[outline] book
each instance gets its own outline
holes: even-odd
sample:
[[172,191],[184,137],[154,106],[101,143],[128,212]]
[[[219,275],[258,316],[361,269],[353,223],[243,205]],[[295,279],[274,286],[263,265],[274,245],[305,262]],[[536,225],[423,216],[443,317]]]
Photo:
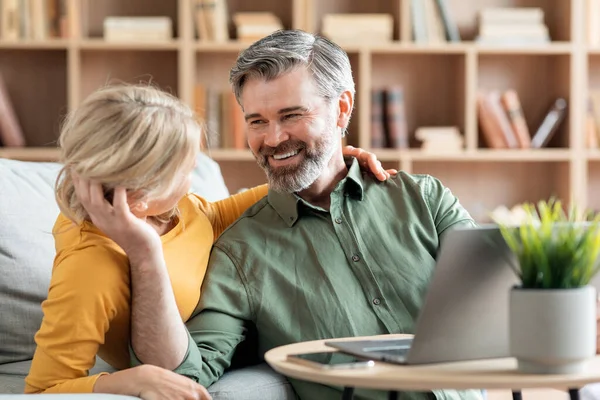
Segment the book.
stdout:
[[594,118],[593,111],[593,104],[591,99],[588,99],[587,106],[588,104],[588,109],[586,115],[585,123],[586,141],[586,147],[590,149],[597,149],[599,146],[597,129]]
[[206,91],[206,128],[208,139],[208,144],[210,148],[220,148],[224,146],[221,138],[221,109],[220,92],[219,90],[208,87]]
[[24,135],[9,95],[7,87],[3,76],[0,73],[0,143],[6,147],[23,147],[26,143]]
[[376,88],[371,88],[371,136],[371,142],[370,144],[371,148],[382,148],[386,147],[386,135],[384,125],[384,101],[385,93],[384,89]]
[[441,126],[437,127],[418,127],[415,133],[415,138],[421,142],[421,150],[429,152],[441,152],[445,153],[452,152],[457,152],[463,149],[464,145],[464,139],[457,127],[453,126]]
[[170,40],[173,36],[173,31],[171,18],[167,17],[106,17],[103,24],[104,32],[104,39],[108,41],[153,41]]
[[425,7],[425,14],[427,31],[428,43],[442,43],[446,41],[445,31],[442,19],[436,4],[436,0],[423,0]]
[[455,20],[451,17],[448,5],[446,0],[436,0],[437,5],[441,18],[442,19],[446,37],[447,40],[451,42],[457,42],[461,41],[461,37]]
[[411,0],[411,8],[410,6],[413,39],[415,43],[427,43],[429,38],[428,37],[428,33],[426,19],[426,14],[425,5],[423,0]]
[[566,115],[567,111],[567,101],[563,98],[558,98],[553,103],[536,131],[535,135],[532,137],[531,146],[533,148],[539,148],[546,147],[560,126]]
[[21,34],[21,22],[20,13],[19,0],[2,0],[0,3],[0,19],[1,38],[4,40],[16,40],[20,38]]
[[509,121],[518,143],[518,147],[525,149],[531,147],[531,139],[528,127],[524,115],[519,97],[516,91],[512,89],[502,92],[501,101],[503,106],[507,114]]
[[539,7],[486,7],[479,12],[479,20],[480,24],[521,24],[525,25],[532,24],[539,24],[544,23],[544,10]]
[[384,95],[384,112],[385,116],[384,120],[387,148],[405,149],[409,147],[409,137],[406,119],[404,93],[403,87],[398,85],[391,85],[385,88]]
[[525,45],[542,44],[547,43],[551,40],[548,28],[544,22],[544,11],[538,7],[488,7],[483,9],[479,13],[479,24],[478,35],[476,38],[476,43],[502,45]]
[[487,94],[489,101],[488,106],[498,126],[499,126],[505,142],[508,148],[519,148],[519,143],[513,130],[507,113],[502,104],[501,96],[501,92],[497,90],[492,90]]
[[589,148],[597,148],[600,144],[600,92],[597,90],[590,90],[587,104],[586,123],[586,140]]
[[493,109],[492,101],[486,92],[479,92],[477,95],[477,112],[481,135],[486,146],[493,149],[504,149],[508,147],[502,125]]
[[283,25],[280,19],[274,14],[270,12],[238,12],[233,15],[233,20],[236,30],[236,35],[238,40],[247,41],[256,41],[278,30],[283,29]]
[[338,14],[325,14],[322,21],[322,34],[332,40],[337,42],[350,43],[392,42],[393,38],[393,15],[382,13],[340,13]]
[[202,84],[197,83],[194,87],[194,110],[198,119],[198,121],[201,126],[202,131],[201,142],[201,149],[206,149],[208,145],[208,138],[206,120],[207,122],[207,92],[206,87]]

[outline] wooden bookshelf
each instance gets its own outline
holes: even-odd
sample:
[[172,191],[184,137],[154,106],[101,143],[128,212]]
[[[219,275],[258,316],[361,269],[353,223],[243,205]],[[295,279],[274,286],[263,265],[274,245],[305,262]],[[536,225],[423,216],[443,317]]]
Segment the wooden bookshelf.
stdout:
[[[397,83],[404,87],[407,121],[410,133],[420,126],[455,125],[465,138],[465,149],[457,154],[428,153],[415,148],[401,150],[373,149],[386,167],[402,168],[408,172],[433,174],[444,182],[478,220],[485,221],[491,210],[500,205],[510,206],[523,201],[535,201],[555,195],[565,200],[600,209],[600,150],[586,150],[584,132],[588,87],[600,88],[600,46],[588,46],[586,36],[586,0],[446,0],[461,34],[462,42],[425,45],[414,44],[403,39],[406,21],[404,0],[228,0],[229,14],[239,11],[272,11],[280,18],[285,28],[299,28],[319,33],[324,13],[390,13],[394,21],[394,42],[344,46],[350,57],[357,87],[356,109],[351,121],[348,143],[370,149],[370,88]],[[143,82],[152,81],[193,105],[195,85],[199,83],[214,89],[228,90],[228,72],[239,52],[249,44],[233,39],[225,43],[201,41],[196,38],[192,11],[193,0],[69,0],[69,22],[73,35],[67,39],[12,41],[0,40],[0,71],[6,78],[10,95],[30,147],[21,149],[0,148],[0,157],[44,161],[55,160],[58,154],[54,147],[60,123],[65,114],[96,88],[110,81]],[[478,90],[516,88],[531,130],[537,125],[554,98],[560,95],[568,100],[568,116],[547,149],[535,150],[491,150],[484,147],[480,136],[475,99]],[[474,41],[477,29],[477,14],[484,6],[541,6],[553,41],[547,45],[503,47],[478,44]],[[102,38],[102,21],[108,15],[167,16],[173,19],[173,39],[166,42],[107,43]],[[262,183],[266,180],[248,150],[210,149],[207,153],[219,163],[230,191]]]

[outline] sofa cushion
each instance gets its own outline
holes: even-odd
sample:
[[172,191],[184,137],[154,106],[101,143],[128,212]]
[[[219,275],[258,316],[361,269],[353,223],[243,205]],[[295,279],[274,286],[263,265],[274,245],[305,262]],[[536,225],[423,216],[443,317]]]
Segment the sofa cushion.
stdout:
[[[34,335],[40,325],[42,316],[41,302],[46,298],[55,251],[52,230],[58,211],[54,196],[54,183],[61,165],[54,163],[39,163],[0,159],[0,243],[0,316],[0,364],[31,359],[34,352]],[[200,153],[192,178],[192,190],[211,201],[219,200],[229,195],[223,180],[218,164],[205,155]]]
[[297,398],[290,382],[283,376],[279,374],[272,369],[266,363],[227,372],[216,382],[208,388],[213,400],[289,400]]
[[[35,163],[0,159],[0,240],[0,352],[0,393],[18,394],[23,392],[25,379],[30,367],[35,345],[33,338],[41,322],[41,302],[46,298],[54,254],[54,243],[51,231],[58,212],[54,197],[53,187],[60,165],[53,163]],[[238,399],[243,400],[296,399],[289,381],[263,364],[228,372],[217,382],[209,388],[214,400]],[[217,163],[201,153],[192,176],[192,190],[211,202],[227,197],[228,193]],[[98,358],[95,367],[89,372],[93,374],[102,371],[111,372],[115,370]],[[96,400],[127,399],[127,396],[87,395],[85,399]],[[79,399],[82,395],[44,395],[45,399]],[[0,399],[8,398],[0,394]]]
[[[214,400],[287,400],[296,398],[293,390],[288,380],[274,371],[266,364],[258,365],[228,372],[218,381],[208,389]],[[31,365],[31,361],[25,361],[0,365],[0,393],[16,394],[23,393],[24,387],[24,379]],[[113,368],[98,358],[95,367],[91,370],[90,374],[101,372],[114,372]]]
[[33,336],[41,322],[41,311],[40,304],[46,297],[54,254],[54,244],[51,231],[58,212],[54,199],[53,184],[60,166],[49,163],[34,163],[0,160],[0,247],[0,316],[0,363],[31,359],[34,349]]

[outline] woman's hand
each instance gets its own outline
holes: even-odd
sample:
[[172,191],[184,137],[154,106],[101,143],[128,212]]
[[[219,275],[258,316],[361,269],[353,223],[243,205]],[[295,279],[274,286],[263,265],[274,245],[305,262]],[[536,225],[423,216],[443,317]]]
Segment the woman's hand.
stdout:
[[97,380],[93,391],[96,393],[104,393],[119,394],[139,397],[143,400],[211,400],[211,396],[205,388],[192,380],[186,377],[156,366],[150,365],[143,365],[116,372],[112,374],[100,376]]
[[105,199],[101,184],[83,179],[74,175],[73,180],[76,195],[89,215],[93,224],[125,251],[129,259],[146,259],[151,252],[160,251],[160,258],[162,258],[162,244],[157,231],[144,220],[137,217],[131,212],[127,199],[126,189],[120,187],[115,189],[112,204]]
[[364,150],[360,148],[356,148],[348,145],[343,148],[343,155],[355,157],[358,161],[360,165],[362,170],[365,170],[374,174],[380,181],[384,181],[390,178],[391,175],[397,174],[397,170],[393,169],[384,170],[382,166],[380,161],[378,161],[375,154]]

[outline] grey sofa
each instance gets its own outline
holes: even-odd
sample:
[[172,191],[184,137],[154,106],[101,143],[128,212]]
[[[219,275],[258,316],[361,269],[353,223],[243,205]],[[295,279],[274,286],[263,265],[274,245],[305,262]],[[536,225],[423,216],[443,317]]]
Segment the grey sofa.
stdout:
[[[42,318],[40,303],[46,298],[54,254],[54,245],[51,230],[58,212],[53,193],[53,186],[60,165],[53,163],[37,163],[0,159],[0,398],[29,398],[23,394],[24,378],[27,374],[35,348],[34,337]],[[288,380],[273,371],[264,362],[227,372],[221,379],[209,388],[214,399],[259,400],[283,400],[296,398]],[[212,201],[229,196],[216,162],[201,154],[193,177],[192,190]],[[125,399],[127,396],[80,394],[76,395],[41,395],[45,398],[58,400],[77,398],[93,400],[110,399]],[[91,373],[113,370],[106,363],[99,359]]]

